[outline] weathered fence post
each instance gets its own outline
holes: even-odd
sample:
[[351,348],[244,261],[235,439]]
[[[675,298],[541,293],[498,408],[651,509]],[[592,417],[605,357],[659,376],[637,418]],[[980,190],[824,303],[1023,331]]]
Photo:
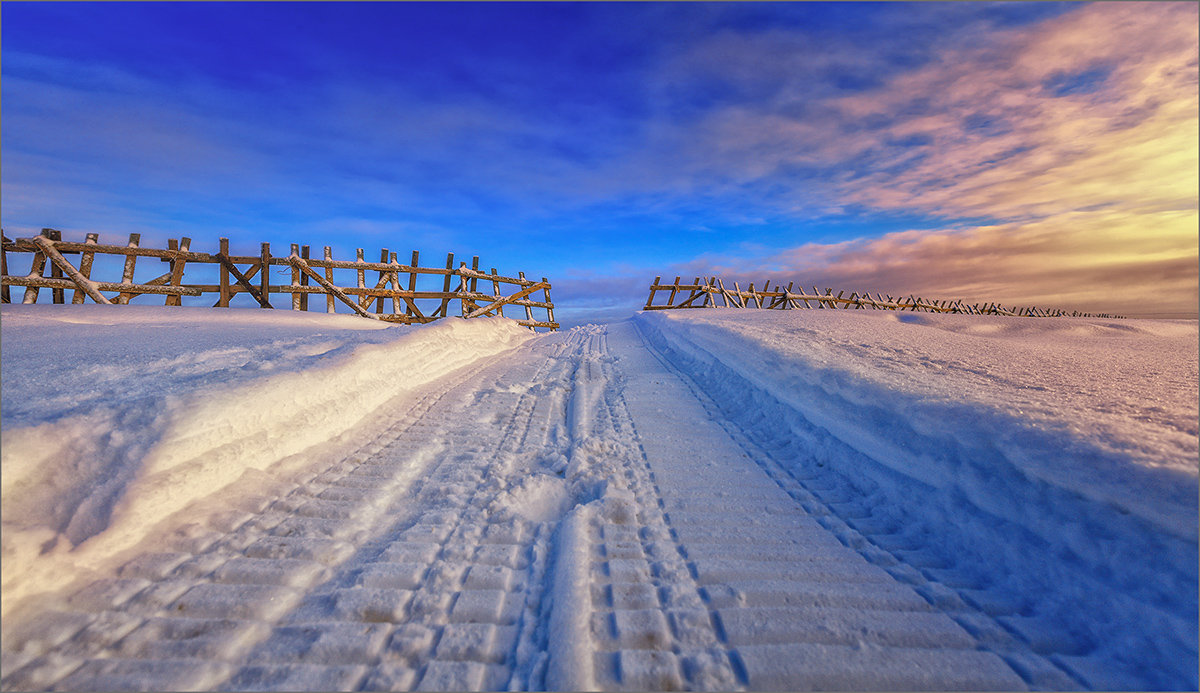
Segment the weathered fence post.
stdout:
[[[169,249],[176,250],[180,253],[170,260],[170,276],[168,286],[182,287],[182,280],[186,258],[185,254],[190,250],[190,245],[191,239],[187,237],[182,237],[176,247]],[[165,305],[170,306],[181,306],[182,294],[168,294],[165,300]],[[169,248],[172,244],[169,241]]]
[[676,276],[669,295],[667,302],[668,306],[674,305],[674,299],[676,294],[678,290],[678,286],[680,283],[680,277]]
[[[122,284],[128,284],[132,285],[134,276],[137,255],[132,252],[126,255],[122,278]],[[135,249],[139,248],[140,238],[140,234],[136,233],[131,233],[129,237],[128,248]],[[135,294],[128,292],[121,292],[116,300],[117,304],[127,304]]]
[[[419,264],[419,251],[412,251],[410,267],[414,270],[409,272],[408,291],[415,294],[416,288],[417,274],[415,271]],[[406,302],[405,310],[405,314],[410,317],[414,316],[415,306],[411,298]],[[396,288],[399,289],[398,283]]]
[[[524,308],[526,319],[531,322],[533,321],[532,309],[529,305],[525,305]],[[523,286],[526,279],[525,274],[522,270],[518,276],[521,281],[522,279]]]
[[650,288],[650,291],[645,308],[648,309],[653,305],[653,300],[658,289],[660,282],[661,278],[660,276],[656,276]]
[[[501,297],[499,283],[496,279],[497,271],[494,267],[491,270],[494,300],[499,301]],[[500,307],[497,311],[496,315],[503,316],[503,307]]]
[[434,315],[438,317],[447,317],[450,291],[452,281],[453,271],[454,254],[451,252],[447,254],[446,267],[447,272],[444,276],[443,291],[443,296],[440,307]]
[[470,278],[470,293],[477,293],[477,283],[478,279],[476,273],[479,273],[479,256],[473,256],[471,268],[472,274]]
[[[357,301],[360,307],[366,307],[366,294],[361,292],[365,289],[365,272],[361,267],[356,269],[357,287],[360,291]],[[355,262],[361,265],[364,263],[364,250],[361,248],[356,248],[356,258]]]
[[542,283],[546,286],[543,290],[545,303],[550,307],[547,308],[548,318],[548,322],[552,323],[556,322],[554,317],[553,306],[550,294],[550,285],[549,281],[546,277],[542,277]]
[[[90,279],[90,274],[93,262],[94,253],[85,251],[81,255],[79,270],[80,275],[85,279]],[[72,300],[72,304],[83,304],[86,293],[81,289],[76,289],[73,294]],[[98,233],[87,233],[85,239],[85,244],[90,245],[95,245],[98,241]]]
[[[398,253],[392,252],[389,255],[389,264],[392,269],[388,271],[389,284],[395,292],[401,291],[399,272]],[[400,299],[395,293],[392,297],[392,315],[401,315]],[[407,311],[407,304],[404,309]],[[410,272],[410,275],[415,273]]]
[[[385,288],[390,284],[391,279],[390,272],[386,269],[380,268],[378,272],[377,285],[376,289]],[[382,315],[385,303],[385,297],[379,296],[377,297],[369,297],[367,307],[370,308],[370,300],[376,299],[375,308],[376,315]],[[381,249],[380,264],[387,264],[389,257],[389,253],[387,248]],[[395,307],[395,298],[393,295],[393,310]]]
[[[292,310],[297,311],[301,310],[300,302],[301,294],[296,290],[300,285],[300,278],[303,274],[300,270],[298,265],[292,263],[291,270],[291,283],[290,281],[292,304]],[[291,255],[299,256],[299,244],[293,243],[290,245]]]
[[460,299],[460,316],[465,316],[468,311],[468,300],[466,293],[468,287],[467,278],[465,272],[467,268],[465,262],[460,261],[458,269],[459,283],[456,292]]
[[[330,246],[324,246],[324,259],[326,263],[325,272],[326,281],[333,285],[333,278],[332,255]],[[327,294],[327,313],[334,314],[336,309],[334,296]]]
[[[460,286],[463,288],[462,307],[462,311],[461,315],[464,317],[470,313],[474,312],[478,307],[473,297],[466,294],[474,294],[477,289],[477,279],[476,275],[479,265],[479,256],[473,256],[469,278],[466,273],[462,273],[462,282]],[[460,265],[460,273],[465,267],[465,262]]]
[[[61,233],[53,229],[47,228],[43,228],[41,232],[41,236],[53,241],[61,240]],[[52,300],[54,304],[63,304],[65,300],[64,290],[61,288],[52,288]],[[61,279],[64,273],[57,263],[51,262],[50,267],[50,277],[53,279]]]
[[265,308],[272,308],[269,298],[269,276],[271,255],[269,242],[263,242],[261,246],[260,263],[261,261],[260,276],[260,290],[261,298],[260,303]]
[[[228,307],[232,294],[230,289],[229,272],[224,262],[218,262],[219,282],[218,288],[219,294],[218,301],[214,307]],[[229,248],[229,243],[228,238],[223,237],[219,239],[219,246],[218,257],[228,258]]]
[[[31,264],[31,268],[28,277],[33,278],[39,278],[43,276],[46,262],[46,258],[43,253],[39,252],[34,255]],[[37,286],[27,286],[23,298],[23,304],[35,304],[39,290]]]
[[[308,292],[304,291],[300,293],[300,300],[299,309],[304,312],[308,312]],[[302,245],[301,250],[300,257],[307,262],[310,260],[310,245]],[[300,280],[301,286],[305,287],[309,286],[309,276],[301,272]]]

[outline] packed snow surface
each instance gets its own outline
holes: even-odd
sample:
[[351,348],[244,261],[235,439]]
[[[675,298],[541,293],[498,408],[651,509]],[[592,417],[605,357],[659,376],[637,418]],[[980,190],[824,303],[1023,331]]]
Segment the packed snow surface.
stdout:
[[4,689],[614,689],[1039,689],[1197,688],[1197,327],[1196,322],[942,315],[865,311],[690,310],[643,313],[626,321],[538,336],[506,319],[447,320],[421,327],[387,326],[355,317],[237,309],[5,305],[0,313]]

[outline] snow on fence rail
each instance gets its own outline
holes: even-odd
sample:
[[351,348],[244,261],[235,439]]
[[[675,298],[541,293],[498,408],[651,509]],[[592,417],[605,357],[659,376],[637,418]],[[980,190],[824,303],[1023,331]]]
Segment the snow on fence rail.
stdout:
[[[292,244],[289,256],[272,256],[269,243],[262,243],[259,256],[230,256],[228,238],[221,238],[217,254],[192,252],[189,238],[169,239],[167,249],[140,248],[140,234],[132,233],[126,246],[100,244],[97,233],[89,233],[83,243],[63,241],[59,231],[44,228],[38,237],[13,240],[0,236],[0,303],[11,303],[10,286],[25,287],[22,303],[36,303],[40,289],[51,289],[53,303],[64,303],[66,290],[73,290],[71,303],[82,304],[86,297],[101,304],[125,304],[140,295],[162,295],[167,306],[181,306],[183,297],[216,296],[214,307],[228,307],[238,295],[263,308],[273,308],[271,294],[290,293],[292,310],[308,311],[310,295],[325,295],[327,312],[334,313],[339,302],[363,317],[402,324],[425,323],[449,316],[452,301],[463,318],[503,314],[504,309],[523,308],[524,318],[516,322],[532,328],[558,329],[548,279],[530,281],[521,271],[517,278],[500,276],[494,267],[489,273],[479,272],[479,257],[474,255],[469,269],[464,261],[454,266],[454,253],[448,253],[445,267],[419,267],[419,253],[413,250],[410,265],[398,264],[396,253],[382,249],[379,262],[366,262],[361,247],[354,261],[334,261],[330,246],[324,247],[324,259],[310,258],[310,247]],[[120,282],[93,280],[91,275],[98,262],[124,257]],[[168,271],[152,279],[134,282],[138,258],[156,258],[169,265]],[[9,274],[9,254],[30,253],[29,273],[23,275]],[[185,265],[216,283],[183,284]],[[270,268],[277,265],[290,273],[290,283],[270,284]],[[353,270],[356,284],[340,287],[335,281],[335,270],[342,276]],[[501,284],[516,287],[513,292],[502,296]],[[438,284],[418,288],[418,278]],[[77,266],[65,257],[69,255],[80,255]],[[545,320],[535,319],[534,310],[545,313]],[[384,309],[390,299],[391,311]]]
[[[714,277],[704,278],[696,277],[691,284],[684,284],[678,275],[672,284],[663,284],[659,275],[651,286],[645,310],[656,310],[718,307],[716,299],[721,298],[724,307],[775,309],[821,308],[904,310],[932,312],[1045,317],[1079,317],[1124,318],[1118,315],[1086,313],[1028,307],[1005,308],[996,303],[966,304],[961,301],[928,300],[910,295],[906,298],[885,295],[852,292],[848,297],[843,290],[834,295],[831,288],[823,293],[814,286],[812,294],[805,294],[803,287],[797,287],[798,293],[792,291],[796,282],[789,282],[785,288],[777,283],[774,289],[770,289],[770,281],[763,282],[763,289],[756,290],[752,282],[744,291],[736,281],[730,290],[721,279]],[[655,304],[656,293],[668,292],[666,303]]]

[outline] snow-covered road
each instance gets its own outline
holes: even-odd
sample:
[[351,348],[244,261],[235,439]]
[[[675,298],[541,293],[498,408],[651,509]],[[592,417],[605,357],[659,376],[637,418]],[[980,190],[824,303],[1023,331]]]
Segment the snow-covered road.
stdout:
[[[830,456],[856,460],[829,431],[798,427],[796,410],[746,378],[716,371],[722,359],[683,351],[669,323],[642,318],[603,326],[586,326],[509,345],[387,401],[331,444],[238,493],[237,482],[190,505],[193,518],[123,549],[100,578],[51,597],[33,596],[4,619],[3,689],[120,690],[149,689],[281,690],[662,689],[1057,689],[1195,686],[1194,596],[1166,605],[1153,586],[1129,596],[1121,580],[1037,536],[1037,527],[983,521],[978,501],[966,498],[961,527],[943,526],[934,538],[928,525],[939,499],[898,481],[880,491],[885,474],[862,462],[865,481],[847,482],[847,463],[825,465]],[[1133,600],[1107,614],[1063,615],[1080,588],[1106,599]],[[1195,582],[1170,554],[1162,589]],[[1051,591],[1015,600],[1013,572],[1028,562],[1032,578],[1017,587]],[[989,559],[948,557],[966,542],[983,539]],[[1129,613],[1156,608],[1143,632],[1128,622]],[[1034,562],[1055,561],[1056,586]],[[1186,558],[1196,540],[1185,538],[1175,552]],[[1131,653],[1132,663],[1112,656],[1112,644]],[[918,527],[923,541],[896,523]]]

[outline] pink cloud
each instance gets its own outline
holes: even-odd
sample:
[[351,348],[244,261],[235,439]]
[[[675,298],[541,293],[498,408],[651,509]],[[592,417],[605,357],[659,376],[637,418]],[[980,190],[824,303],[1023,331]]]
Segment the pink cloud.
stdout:
[[[1107,212],[1083,212],[1036,222],[936,231],[910,231],[833,244],[808,244],[769,256],[738,260],[699,258],[657,274],[692,276],[717,276],[746,285],[753,280],[760,288],[765,280],[841,290],[981,302],[1145,316],[1195,317],[1200,294],[1197,289],[1197,239],[1190,215],[1171,211],[1139,216],[1137,221],[1155,224],[1139,241],[1136,253],[1130,252],[1126,232],[1130,220]],[[1182,233],[1190,226],[1192,235]]]
[[[825,181],[806,181],[795,200],[813,212],[812,200],[826,197],[829,208],[853,203],[868,208],[959,217],[990,217],[1007,221],[982,227],[907,232],[831,245],[812,244],[739,262],[701,257],[666,273],[717,274],[762,283],[757,271],[769,267],[774,278],[842,288],[1136,314],[1197,314],[1200,99],[1197,94],[1198,8],[1190,3],[1095,3],[1039,24],[983,34],[973,43],[951,47],[924,67],[894,76],[880,88],[830,100],[821,105],[827,118],[800,123],[773,113],[734,109],[712,114],[696,126],[696,139],[732,180],[758,180],[782,165],[823,162],[836,171],[839,163],[867,155],[868,162]],[[1053,85],[1089,77],[1079,89],[1055,89]],[[924,146],[896,145],[918,135]],[[838,125],[858,122],[876,123],[863,129]]]
[[[1103,205],[1128,210],[1195,208],[1197,184],[1197,7],[1180,3],[1096,3],[1033,28],[996,33],[979,45],[952,51],[928,67],[896,77],[885,89],[841,99],[837,109],[854,118],[896,112],[916,94],[928,99],[928,114],[902,120],[871,134],[874,146],[918,132],[930,138],[923,160],[899,173],[878,172],[837,186],[840,198],[869,206],[956,215],[1035,218]],[[1081,74],[1091,68],[1108,75],[1092,92],[1056,94],[1044,85],[1057,76]],[[970,127],[972,122],[998,124],[1000,132]]]

